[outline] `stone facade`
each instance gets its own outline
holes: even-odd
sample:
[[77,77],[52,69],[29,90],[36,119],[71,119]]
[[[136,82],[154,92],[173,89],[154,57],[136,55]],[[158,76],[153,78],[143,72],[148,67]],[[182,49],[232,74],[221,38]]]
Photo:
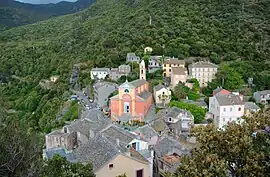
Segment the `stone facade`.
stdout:
[[187,72],[186,68],[178,67],[174,67],[173,69],[172,67],[171,78],[171,83],[172,87],[175,87],[179,82],[186,83],[187,77]]
[[110,69],[108,68],[92,68],[91,73],[91,79],[105,79],[107,75],[108,76],[110,73]]
[[148,68],[148,72],[150,73],[153,73],[158,70],[162,69],[162,56],[151,56],[149,60]]
[[172,68],[175,67],[179,67],[184,68],[185,66],[185,61],[183,60],[179,60],[175,58],[168,58],[167,60],[166,58],[163,64],[163,73],[164,77],[171,77]]
[[46,142],[46,149],[50,149],[54,148],[63,147],[69,150],[73,149],[77,144],[77,137],[75,132],[67,133],[63,132],[60,130],[56,130],[45,136]]
[[189,70],[189,74],[190,78],[196,78],[200,84],[200,87],[206,87],[208,82],[210,82],[215,78],[215,74],[217,73],[218,66],[212,63],[208,62],[197,62],[188,66]]

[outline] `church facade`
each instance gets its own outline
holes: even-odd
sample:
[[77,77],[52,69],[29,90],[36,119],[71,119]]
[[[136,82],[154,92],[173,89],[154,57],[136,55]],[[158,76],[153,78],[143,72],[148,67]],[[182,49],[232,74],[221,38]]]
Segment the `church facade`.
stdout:
[[153,101],[152,94],[149,90],[149,83],[144,79],[146,79],[146,75],[145,64],[143,60],[140,64],[140,79],[130,82],[127,81],[118,87],[119,94],[111,98],[110,102],[111,118],[114,121],[121,121],[138,120],[142,121],[148,112],[152,105]]

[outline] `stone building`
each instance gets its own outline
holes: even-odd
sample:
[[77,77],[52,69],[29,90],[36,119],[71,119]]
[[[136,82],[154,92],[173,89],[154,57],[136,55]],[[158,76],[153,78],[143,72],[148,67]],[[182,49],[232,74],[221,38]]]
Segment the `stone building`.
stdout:
[[203,61],[199,61],[199,62],[194,63],[188,66],[189,72],[190,79],[191,78],[196,78],[200,84],[200,87],[206,87],[208,82],[210,82],[215,78],[215,74],[217,73],[218,66],[212,63]]
[[163,64],[163,73],[164,77],[171,77],[172,68],[177,67],[179,67],[184,68],[185,66],[185,61],[183,60],[179,60],[176,58],[168,58],[170,59],[165,59],[165,60]]
[[143,60],[140,65],[140,79],[130,82],[126,81],[126,82],[119,86],[118,90],[119,94],[115,96],[110,98],[111,115],[111,119],[114,121],[128,121],[131,119],[143,120],[144,117],[148,112],[152,105],[152,94],[149,90],[149,83],[144,79],[146,79],[146,75],[145,64]]

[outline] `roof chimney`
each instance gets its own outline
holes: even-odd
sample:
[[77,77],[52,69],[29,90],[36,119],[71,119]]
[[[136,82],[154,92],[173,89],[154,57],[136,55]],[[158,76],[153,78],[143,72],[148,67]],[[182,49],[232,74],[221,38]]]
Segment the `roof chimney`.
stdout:
[[120,143],[118,138],[117,137],[116,142],[117,146],[120,146]]

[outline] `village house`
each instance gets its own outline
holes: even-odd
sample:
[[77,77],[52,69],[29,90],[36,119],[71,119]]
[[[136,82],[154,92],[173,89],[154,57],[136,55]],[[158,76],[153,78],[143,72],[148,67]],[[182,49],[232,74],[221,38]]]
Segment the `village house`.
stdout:
[[51,76],[50,79],[51,82],[56,82],[59,78],[59,76],[55,75],[56,76]]
[[263,91],[258,91],[253,93],[253,97],[256,101],[256,103],[269,104],[270,104],[270,90],[265,90]]
[[154,146],[155,155],[154,156],[154,171],[157,171],[157,174],[154,174],[154,176],[162,176],[167,172],[173,173],[176,171],[180,164],[181,158],[184,154],[185,155],[189,154],[189,150],[187,149],[177,141],[170,137],[162,137],[162,138],[157,145]]
[[214,96],[209,98],[209,111],[212,115],[213,121],[217,128],[222,128],[228,123],[234,121],[238,121],[244,114],[244,105],[243,96],[238,93],[229,93],[229,91],[224,91],[222,88],[221,92],[217,92]]
[[91,78],[92,80],[97,79],[105,79],[108,75],[109,77],[110,71],[110,69],[108,68],[92,68],[91,73]]
[[171,77],[172,68],[175,67],[179,67],[184,68],[185,66],[185,61],[183,60],[179,60],[175,58],[168,58],[170,59],[165,59],[164,63],[163,64],[163,76],[166,77]]
[[150,73],[154,73],[154,72],[162,69],[162,56],[150,56],[148,67],[148,72]]
[[60,130],[56,130],[50,133],[45,136],[46,145],[46,149],[49,149],[62,147],[66,149],[71,150],[77,146],[77,139],[76,132],[67,133],[63,132]]
[[130,82],[126,81],[126,82],[119,86],[118,90],[119,94],[110,98],[111,118],[114,121],[128,121],[131,119],[139,120],[142,121],[144,117],[148,112],[151,107],[153,102],[152,99],[152,94],[149,90],[149,83],[144,79],[146,79],[146,75],[145,64],[143,60],[140,64],[140,79]]
[[261,110],[259,106],[258,106],[253,102],[245,102],[244,110],[245,108],[244,114],[245,116],[249,116],[253,114],[254,113],[256,113]]
[[174,67],[170,70],[172,71],[171,74],[171,83],[172,87],[175,87],[179,82],[184,83],[186,83],[187,77],[187,72],[186,68],[178,67]]
[[136,54],[134,53],[127,53],[126,60],[127,64],[128,62],[132,62],[139,63],[140,61],[140,57],[136,56]]
[[146,124],[146,125],[139,127],[132,132],[136,133],[140,138],[141,139],[147,141],[148,145],[155,145],[157,143],[158,139],[158,133],[150,126]]
[[185,110],[175,107],[171,107],[166,110],[166,113],[163,118],[170,130],[170,134],[174,136],[179,136],[183,133],[188,133],[193,126],[194,124],[194,117],[189,111]]
[[116,145],[112,143],[110,139],[102,135],[99,135],[84,144],[74,151],[74,157],[77,162],[87,163],[91,162],[93,166],[93,170],[96,176],[97,177],[101,177],[110,176],[114,177],[120,175],[125,174],[130,177],[152,177],[151,168],[150,162],[137,152],[132,149],[123,149]]
[[208,82],[210,82],[215,78],[215,74],[217,73],[218,66],[212,63],[203,61],[199,61],[199,62],[194,63],[188,66],[189,72],[190,79],[191,78],[196,78],[200,84],[200,87],[206,87]]
[[117,68],[111,68],[109,76],[112,80],[117,80],[122,76],[127,76],[131,71],[131,67],[128,65],[121,65]]
[[157,119],[155,120],[149,124],[158,134],[159,136],[163,136],[168,134],[170,130],[169,128],[163,119]]
[[144,53],[147,54],[152,52],[154,50],[150,47],[146,47],[144,50]]
[[46,142],[46,149],[56,148],[61,147],[65,148],[69,150],[73,149],[82,144],[87,142],[90,138],[92,138],[99,132],[103,129],[110,124],[110,122],[109,118],[105,118],[104,114],[99,110],[88,110],[83,112],[80,119],[74,121],[70,124],[65,126],[60,130],[57,130],[50,133],[45,136]]
[[157,107],[163,107],[165,106],[170,102],[171,98],[171,91],[170,89],[165,87],[164,85],[160,84],[159,84],[153,88],[153,93],[155,101]]

